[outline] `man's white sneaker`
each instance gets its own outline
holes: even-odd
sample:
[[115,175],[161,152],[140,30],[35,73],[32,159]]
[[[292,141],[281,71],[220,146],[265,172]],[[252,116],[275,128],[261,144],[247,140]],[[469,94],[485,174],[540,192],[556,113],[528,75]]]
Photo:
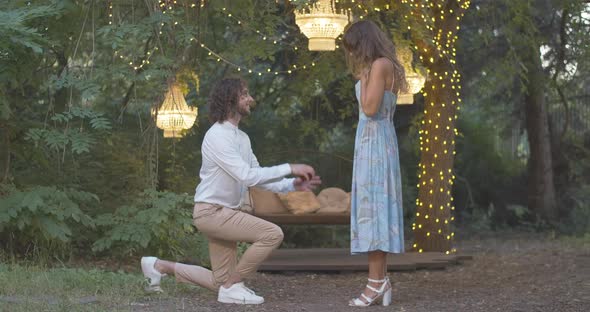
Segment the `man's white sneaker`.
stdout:
[[158,259],[155,257],[141,257],[141,266],[144,277],[147,279],[148,285],[144,290],[151,292],[163,292],[160,286],[160,282],[162,277],[167,275],[159,272],[155,269],[155,263]]
[[256,295],[253,291],[246,287],[243,282],[242,282],[231,285],[233,286],[226,288],[223,286],[220,287],[218,295],[218,301],[223,303],[244,304],[260,304],[264,302],[264,298]]

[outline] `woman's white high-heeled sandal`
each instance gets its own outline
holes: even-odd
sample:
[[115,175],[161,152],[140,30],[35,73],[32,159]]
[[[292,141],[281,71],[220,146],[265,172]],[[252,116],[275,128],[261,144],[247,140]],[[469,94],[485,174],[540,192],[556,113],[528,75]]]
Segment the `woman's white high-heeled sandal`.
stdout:
[[[377,299],[382,298],[382,306],[390,306],[392,299],[392,288],[389,281],[388,276],[384,279],[380,280],[368,279],[369,282],[378,283],[382,283],[381,288],[377,289],[367,284],[366,287],[376,293],[377,295],[373,297],[369,297],[362,293],[361,292],[361,296],[365,301],[358,298],[353,299],[349,304],[349,306],[355,306],[366,307],[371,305],[375,302],[377,302]],[[386,287],[389,286],[389,288]]]

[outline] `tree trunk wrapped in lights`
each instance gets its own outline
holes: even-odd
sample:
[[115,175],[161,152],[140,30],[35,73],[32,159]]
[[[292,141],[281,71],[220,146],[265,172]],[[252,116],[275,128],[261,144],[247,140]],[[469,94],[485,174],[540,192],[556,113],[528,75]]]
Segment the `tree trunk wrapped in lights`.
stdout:
[[451,228],[453,204],[453,199],[451,194],[454,177],[453,170],[456,129],[455,124],[460,101],[460,77],[455,60],[455,47],[461,18],[470,5],[470,1],[454,0],[441,1],[427,0],[402,0],[402,3],[411,7],[407,17],[415,46],[421,61],[427,68],[428,79],[423,90],[425,100],[424,115],[420,132],[420,145],[421,157],[419,165],[419,187],[415,222],[412,227],[414,231],[415,241],[413,245],[414,250],[421,252],[426,251],[453,252],[451,241],[454,235]]

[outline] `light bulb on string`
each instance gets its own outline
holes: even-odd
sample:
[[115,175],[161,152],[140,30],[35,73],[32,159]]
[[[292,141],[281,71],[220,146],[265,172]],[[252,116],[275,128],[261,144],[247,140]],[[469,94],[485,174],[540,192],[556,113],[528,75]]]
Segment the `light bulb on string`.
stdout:
[[[261,76],[264,74],[270,74],[274,75],[283,74],[292,74],[293,72],[302,70],[315,66],[315,62],[321,58],[321,55],[317,60],[312,61],[309,65],[296,65],[292,66],[292,69],[283,70],[279,71],[272,71],[272,69],[267,69],[262,71],[258,71],[253,69],[245,69],[251,74],[255,74]],[[214,51],[207,46],[203,43],[199,43],[198,46],[206,50],[210,56],[215,57],[219,62],[223,62],[237,69],[237,71],[241,71],[244,66],[239,65],[227,59],[218,53]],[[196,39],[195,37],[195,41],[199,41]]]
[[297,46],[292,43],[288,43],[283,40],[289,33],[287,30],[282,36],[276,37],[267,35],[258,29],[249,27],[249,23],[245,23],[245,22],[241,20],[233,14],[225,7],[218,11],[218,12],[228,19],[234,20],[236,24],[244,28],[247,28],[259,35],[262,40],[272,42],[273,45],[279,45],[288,47],[294,50],[298,50]]

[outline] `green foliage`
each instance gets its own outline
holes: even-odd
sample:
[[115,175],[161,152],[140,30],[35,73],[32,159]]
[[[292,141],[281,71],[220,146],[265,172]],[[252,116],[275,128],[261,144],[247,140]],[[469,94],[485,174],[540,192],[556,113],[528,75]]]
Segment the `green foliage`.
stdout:
[[166,190],[177,193],[193,193],[197,184],[196,178],[199,171],[200,157],[200,150],[186,148],[192,145],[188,139],[186,142],[164,141],[160,146],[160,163],[158,175],[159,189]]
[[[84,212],[86,206],[96,203],[98,199],[95,195],[87,192],[70,189],[59,189],[55,187],[36,186],[18,190],[12,186],[3,185],[3,196],[0,200],[0,235],[5,246],[13,250],[20,248],[25,248],[32,243],[38,248],[46,248],[54,242],[66,243],[81,232],[94,228],[94,220]],[[84,229],[79,231],[78,227]]]
[[[108,136],[106,140],[98,140],[91,153],[82,154],[77,159],[78,165],[76,171],[77,179],[73,180],[80,187],[99,196],[101,200],[101,206],[97,207],[96,214],[113,212],[115,208],[133,201],[142,191],[149,187],[146,177],[145,162],[144,154],[136,152],[140,147],[133,134],[126,133],[124,129],[113,130],[118,134]],[[67,176],[71,179],[72,175]]]
[[[464,223],[480,222],[485,223],[490,222],[497,225],[506,224],[516,225],[534,217],[520,209],[511,208],[526,206],[526,186],[523,182],[526,166],[517,160],[511,158],[502,152],[501,145],[497,142],[498,130],[493,125],[481,120],[477,120],[469,114],[465,114],[459,121],[459,129],[461,134],[457,139],[457,147],[458,151],[455,165],[457,180],[454,190],[455,205],[459,216],[465,217]],[[472,220],[476,216],[482,217],[480,221]]]
[[582,235],[586,233],[590,233],[590,141],[583,142],[581,139],[570,139],[563,144],[561,152],[565,155],[575,157],[573,162],[567,162],[568,168],[562,170],[567,172],[561,175],[563,180],[558,185],[562,190],[563,194],[560,197],[560,203],[567,216],[559,227],[562,232],[575,235]]
[[[62,6],[53,1],[45,1],[24,7],[19,7],[10,1],[3,1],[0,5],[0,119],[8,119],[13,112],[14,99],[9,95],[19,88],[19,81],[25,77],[36,80],[34,68],[36,57],[46,51],[46,47],[54,43],[45,37],[41,29],[35,25],[38,21],[57,16],[62,13]],[[25,91],[20,88],[20,92]]]
[[137,200],[133,204],[119,207],[114,213],[103,214],[97,217],[97,226],[104,232],[104,236],[93,244],[93,251],[103,251],[108,250],[122,254],[129,255],[135,254],[139,251],[152,251],[161,256],[175,256],[184,255],[182,244],[194,231],[192,223],[192,208],[193,201],[191,196],[184,194],[177,194],[169,192],[161,192],[149,189],[137,196]]
[[51,120],[55,122],[62,127],[51,129],[47,129],[33,128],[28,130],[25,138],[32,141],[36,144],[42,143],[53,152],[59,152],[65,150],[69,147],[74,154],[80,154],[90,152],[90,149],[96,141],[92,133],[85,128],[88,124],[92,130],[103,131],[110,130],[111,126],[109,121],[101,113],[97,113],[88,108],[78,107],[74,107],[68,111],[63,113],[58,113],[51,117]]
[[36,28],[26,25],[35,19],[46,18],[53,15],[57,15],[61,10],[54,4],[23,8],[6,8],[5,5],[0,5],[0,50],[5,55],[1,55],[0,58],[13,58],[17,55],[14,54],[16,48],[22,47],[30,49],[36,53],[41,53],[44,47],[48,42]]
[[[586,158],[580,155],[576,149],[569,148],[572,143],[584,139],[565,135],[569,130],[587,137],[589,127],[585,100],[588,96],[589,75],[587,70],[590,51],[588,32],[590,28],[586,17],[590,11],[587,1],[576,0],[558,1],[541,0],[519,1],[500,0],[491,2],[479,2],[468,13],[460,37],[459,57],[466,83],[463,112],[468,111],[467,118],[490,129],[488,145],[495,147],[487,155],[483,155],[492,167],[499,169],[491,171],[481,168],[481,175],[494,183],[480,183],[472,178],[465,180],[458,177],[458,191],[465,194],[469,184],[476,198],[482,195],[489,198],[482,201],[475,199],[477,205],[486,210],[490,201],[495,204],[493,223],[502,223],[509,219],[518,220],[514,223],[537,223],[532,211],[527,210],[519,217],[523,210],[508,207],[525,206],[528,192],[526,185],[526,173],[521,174],[523,168],[516,168],[508,163],[506,168],[515,169],[516,173],[503,171],[493,158],[497,155],[502,159],[508,159],[511,152],[523,157],[524,162],[533,155],[529,154],[526,129],[527,112],[523,99],[537,89],[545,100],[545,109],[548,113],[551,134],[542,140],[551,140],[553,171],[559,220],[544,220],[553,225],[565,221],[566,225],[558,227],[564,229],[572,227],[567,217],[580,209],[575,200],[575,189],[584,187],[589,181],[574,179],[574,172],[584,172],[573,168],[582,166]],[[459,165],[459,172],[469,164],[470,170],[475,170],[482,158],[475,158],[469,145],[458,146],[457,154],[463,163]],[[543,69],[537,77],[540,82],[529,84],[530,72],[537,68],[530,62],[538,59],[539,50]],[[506,180],[512,176],[516,177],[514,181]],[[463,158],[463,152],[469,153]],[[458,209],[466,202],[461,202]]]

